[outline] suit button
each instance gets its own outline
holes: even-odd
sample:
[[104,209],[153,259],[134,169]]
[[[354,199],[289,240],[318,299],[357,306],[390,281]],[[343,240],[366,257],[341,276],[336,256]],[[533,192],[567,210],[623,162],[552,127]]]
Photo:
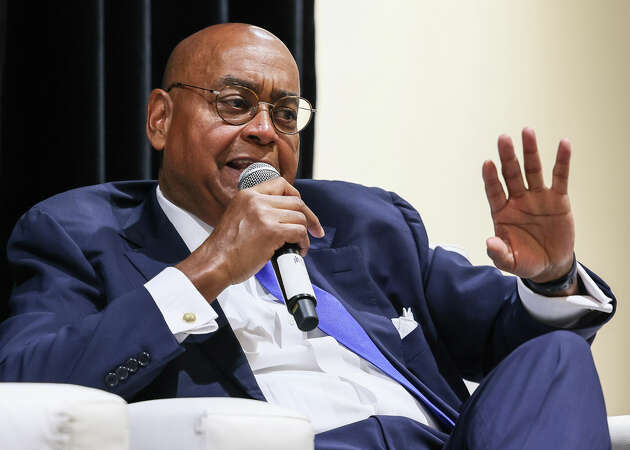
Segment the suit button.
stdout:
[[140,366],[145,367],[150,363],[151,357],[149,353],[147,352],[140,352],[142,353],[138,354],[136,358],[140,365]]
[[115,373],[120,381],[123,382],[127,379],[129,375],[129,371],[127,367],[120,365],[122,366],[118,366],[115,370]]
[[126,361],[125,365],[131,374],[134,374],[139,369],[140,365],[137,359],[135,358],[130,358]]
[[117,373],[109,372],[105,377],[105,385],[108,387],[112,388],[118,385],[119,381],[118,375],[115,374]]

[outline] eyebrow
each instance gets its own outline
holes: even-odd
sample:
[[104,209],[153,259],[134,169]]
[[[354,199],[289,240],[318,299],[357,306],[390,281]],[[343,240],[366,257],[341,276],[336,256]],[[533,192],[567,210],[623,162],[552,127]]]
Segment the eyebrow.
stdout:
[[[235,86],[236,85],[245,87],[257,93],[261,92],[260,91],[260,86],[258,83],[254,83],[250,81],[241,79],[232,75],[227,75],[218,79],[223,87],[229,85]],[[273,98],[280,98],[286,96],[298,96],[298,94],[291,91],[273,89]]]

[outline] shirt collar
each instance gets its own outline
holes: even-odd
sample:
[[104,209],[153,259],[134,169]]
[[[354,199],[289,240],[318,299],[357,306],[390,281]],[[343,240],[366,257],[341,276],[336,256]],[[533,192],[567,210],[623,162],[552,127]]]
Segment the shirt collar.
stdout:
[[190,251],[192,252],[198,248],[207,238],[212,233],[213,228],[191,213],[174,204],[165,197],[158,184],[156,188],[156,194],[158,203]]

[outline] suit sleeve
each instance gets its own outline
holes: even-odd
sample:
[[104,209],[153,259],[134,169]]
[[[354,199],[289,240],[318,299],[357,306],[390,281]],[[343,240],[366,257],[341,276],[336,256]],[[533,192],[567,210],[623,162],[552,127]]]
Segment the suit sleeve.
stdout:
[[[8,243],[7,252],[15,283],[9,305],[10,317],[0,325],[0,380],[9,381],[70,383],[105,389],[129,399],[154,379],[166,363],[184,351],[173,336],[148,291],[142,286],[111,298],[106,297],[104,283],[80,247],[65,229],[52,217],[44,211],[32,209],[18,222]],[[114,386],[108,386],[105,380],[107,374],[144,353],[146,363]]]
[[[424,226],[417,211],[401,198],[392,193],[392,199],[404,218],[414,239],[420,260],[424,296],[437,339],[444,345],[462,375],[467,379],[479,380],[520,344],[534,337],[558,329],[534,319],[524,307],[519,297],[516,277],[503,275],[498,269],[488,266],[472,266],[466,258],[458,254],[438,247],[434,250],[430,249]],[[611,318],[612,314],[594,311],[588,313],[572,326],[571,330],[591,342],[599,328]],[[609,287],[591,271],[585,269],[605,295],[611,298],[614,312],[616,301]]]

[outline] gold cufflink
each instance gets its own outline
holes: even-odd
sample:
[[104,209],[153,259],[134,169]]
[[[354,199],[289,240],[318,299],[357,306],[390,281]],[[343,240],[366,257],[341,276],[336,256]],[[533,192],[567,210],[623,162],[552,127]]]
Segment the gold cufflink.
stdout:
[[183,319],[184,321],[189,323],[197,321],[196,320],[196,316],[195,314],[191,312],[188,312],[183,315]]

